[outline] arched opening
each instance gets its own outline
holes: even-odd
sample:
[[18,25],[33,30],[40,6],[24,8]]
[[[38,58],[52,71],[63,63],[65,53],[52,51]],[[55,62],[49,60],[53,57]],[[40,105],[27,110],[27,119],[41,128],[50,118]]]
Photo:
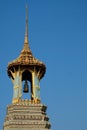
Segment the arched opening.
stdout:
[[30,71],[26,70],[22,73],[22,98],[25,99],[31,99],[32,91],[32,75]]

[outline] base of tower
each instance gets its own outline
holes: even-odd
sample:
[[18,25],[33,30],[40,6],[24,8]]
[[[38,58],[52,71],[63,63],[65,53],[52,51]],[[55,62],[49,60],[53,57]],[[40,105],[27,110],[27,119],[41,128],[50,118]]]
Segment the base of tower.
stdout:
[[46,130],[50,129],[51,125],[50,125],[48,116],[46,115],[46,111],[47,107],[44,105],[40,103],[36,104],[34,104],[27,100],[27,103],[26,100],[23,100],[18,103],[9,105],[7,108],[7,112],[3,128],[3,130]]

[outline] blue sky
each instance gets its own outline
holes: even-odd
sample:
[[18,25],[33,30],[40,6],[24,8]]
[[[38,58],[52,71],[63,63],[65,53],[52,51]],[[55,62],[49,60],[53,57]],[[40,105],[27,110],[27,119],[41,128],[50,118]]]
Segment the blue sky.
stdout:
[[[50,123],[51,121],[52,126],[51,130],[87,130],[87,1],[85,0],[31,0],[27,0],[28,5],[29,25],[29,37],[30,47],[35,57],[42,61],[46,64],[47,70],[45,76],[41,81],[41,96],[42,102],[48,106],[47,113],[50,118]],[[13,87],[11,81],[7,75],[7,66],[9,62],[18,57],[23,46],[24,41],[25,25],[25,12],[26,0],[0,0],[0,108],[0,129],[2,129],[6,113],[6,108],[8,104],[11,104]]]

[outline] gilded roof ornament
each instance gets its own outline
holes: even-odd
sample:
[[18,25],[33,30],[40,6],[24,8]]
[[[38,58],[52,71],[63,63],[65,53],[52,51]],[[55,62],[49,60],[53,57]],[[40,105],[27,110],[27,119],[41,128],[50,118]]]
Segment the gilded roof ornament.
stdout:
[[25,33],[24,44],[24,48],[22,49],[26,50],[29,49],[28,40],[28,8],[26,4],[26,28]]

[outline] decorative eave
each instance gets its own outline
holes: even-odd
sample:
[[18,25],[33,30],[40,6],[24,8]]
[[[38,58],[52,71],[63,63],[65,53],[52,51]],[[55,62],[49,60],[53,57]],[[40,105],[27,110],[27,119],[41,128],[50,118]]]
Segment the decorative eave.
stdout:
[[25,67],[29,67],[33,68],[36,67],[40,68],[41,72],[43,72],[43,76],[42,74],[41,79],[44,75],[45,74],[46,68],[45,64],[34,57],[31,52],[27,51],[22,51],[19,57],[8,64],[8,73],[11,68],[19,66],[25,68]]

